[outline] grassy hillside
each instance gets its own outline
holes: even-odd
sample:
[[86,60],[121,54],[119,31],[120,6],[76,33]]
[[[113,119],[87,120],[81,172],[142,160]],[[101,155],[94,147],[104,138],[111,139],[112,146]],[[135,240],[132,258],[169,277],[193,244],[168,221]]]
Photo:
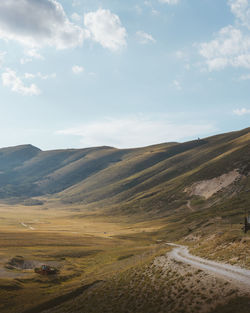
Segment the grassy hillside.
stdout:
[[[77,149],[49,151],[42,151],[32,146],[23,146],[0,149],[0,197],[5,198],[50,195],[66,203],[80,203],[94,207],[108,207],[112,210],[133,213],[144,211],[160,214],[166,214],[171,210],[187,208],[188,200],[198,201],[197,197],[191,197],[189,192],[185,192],[185,188],[197,182],[215,178],[234,170],[240,173],[239,179],[234,182],[234,188],[224,188],[221,193],[231,197],[236,193],[245,191],[248,180],[248,174],[250,170],[250,128],[241,131],[229,133],[183,143],[169,143],[135,149],[117,149],[109,147],[103,147],[75,150]],[[215,201],[216,196],[203,202],[200,196],[200,206],[207,206]]]
[[[0,311],[4,313],[24,313],[131,312],[136,313],[149,312],[188,313],[235,312],[248,313],[250,297],[231,283],[179,262],[169,260],[166,254],[171,248],[164,243],[171,241],[189,246],[192,253],[204,257],[243,266],[250,269],[250,232],[243,234],[242,225],[245,209],[250,209],[250,128],[239,131],[183,143],[168,143],[136,149],[117,149],[110,147],[48,151],[42,151],[30,145],[0,149],[0,224],[1,228],[0,253]],[[39,276],[34,271],[35,264],[51,264],[60,270],[56,277]],[[10,266],[15,259],[27,262],[29,268]]]

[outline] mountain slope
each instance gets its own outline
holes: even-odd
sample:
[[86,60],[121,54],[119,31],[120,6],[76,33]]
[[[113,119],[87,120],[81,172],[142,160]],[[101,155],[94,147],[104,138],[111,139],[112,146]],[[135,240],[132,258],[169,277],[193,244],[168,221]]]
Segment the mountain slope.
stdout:
[[135,149],[117,149],[109,147],[47,151],[42,151],[30,145],[0,149],[0,198],[17,197],[28,197],[46,195],[52,195],[66,203],[81,203],[99,207],[106,206],[118,210],[132,212],[141,211],[166,212],[170,210],[188,208],[187,202],[196,200],[204,206],[208,206],[217,201],[216,194],[206,200],[200,196],[191,193],[192,185],[198,182],[217,178],[234,170],[239,173],[236,180],[221,190],[217,188],[222,195],[232,196],[239,192],[245,191],[249,183],[250,161],[250,128],[239,131],[223,134],[203,139],[182,143],[169,143]]
[[[188,186],[195,182],[218,177],[237,168],[241,174],[249,174],[250,154],[250,141],[249,128],[240,132],[231,133],[182,144],[176,144],[169,146],[163,146],[151,147],[151,150],[138,149],[137,154],[129,153],[121,162],[114,164],[90,177],[84,181],[65,190],[58,196],[66,201],[83,201],[84,203],[99,202],[107,204],[119,204],[119,207],[136,209],[143,208],[148,210],[153,209],[166,210],[180,207],[189,199],[189,195],[183,191]],[[244,177],[243,175],[239,184],[243,183]]]

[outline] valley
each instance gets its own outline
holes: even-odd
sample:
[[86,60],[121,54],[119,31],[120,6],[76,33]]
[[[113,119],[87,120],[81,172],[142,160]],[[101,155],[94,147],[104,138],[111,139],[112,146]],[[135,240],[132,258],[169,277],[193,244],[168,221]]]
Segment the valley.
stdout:
[[[243,233],[244,216],[250,207],[250,128],[237,132],[228,133],[184,143],[170,143],[135,149],[117,149],[109,147],[46,151],[27,145],[0,149],[0,311],[4,313],[91,313],[112,312],[116,313],[167,312],[198,312],[247,313],[249,309],[250,293],[234,281],[212,273],[205,268],[198,268],[177,257],[172,258],[175,248],[165,243],[170,242],[188,247],[191,254],[212,261],[225,263],[250,270],[250,233]],[[42,275],[35,273],[34,269],[45,264],[57,269],[58,275]]]

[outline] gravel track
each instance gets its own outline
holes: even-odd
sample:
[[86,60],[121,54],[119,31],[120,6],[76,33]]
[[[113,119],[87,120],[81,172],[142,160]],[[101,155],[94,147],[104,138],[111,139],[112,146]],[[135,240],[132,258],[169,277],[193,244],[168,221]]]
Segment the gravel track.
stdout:
[[190,254],[187,247],[170,243],[166,244],[175,247],[169,254],[170,257],[178,261],[188,264],[195,267],[209,272],[216,276],[224,278],[232,282],[236,282],[239,286],[239,283],[245,290],[250,292],[250,270],[245,269],[240,267],[208,260],[203,258],[198,257]]

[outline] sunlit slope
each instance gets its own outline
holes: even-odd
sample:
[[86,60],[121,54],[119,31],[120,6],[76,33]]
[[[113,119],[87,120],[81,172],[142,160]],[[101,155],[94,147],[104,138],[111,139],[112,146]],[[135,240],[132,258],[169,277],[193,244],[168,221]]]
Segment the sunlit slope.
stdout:
[[[234,183],[234,190],[230,187],[231,193],[240,191],[244,187],[246,176],[250,170],[250,128],[241,131],[223,134],[203,139],[182,143],[169,143],[135,149],[117,149],[109,147],[47,151],[42,151],[32,146],[22,146],[10,148],[0,149],[0,197],[27,197],[43,195],[50,195],[69,203],[81,203],[96,206],[107,206],[117,209],[132,212],[140,210],[147,211],[164,211],[183,208],[187,206],[187,200],[195,198],[183,190],[194,183],[218,177],[231,171],[237,169],[242,176]],[[205,205],[215,199],[216,195],[205,201]],[[227,187],[223,192],[229,192]]]
[[229,172],[234,169],[238,169],[243,173],[248,173],[250,161],[250,139],[249,128],[240,132],[225,134],[182,144],[172,144],[171,146],[161,145],[153,147],[141,149],[137,149],[125,155],[121,161],[117,162],[98,172],[83,181],[59,194],[59,197],[69,202],[80,201],[84,203],[99,202],[102,204],[119,204],[119,207],[124,207],[137,209],[141,208],[150,210],[151,209],[177,208],[185,204],[189,197],[184,191],[185,188],[195,182],[216,177]]

